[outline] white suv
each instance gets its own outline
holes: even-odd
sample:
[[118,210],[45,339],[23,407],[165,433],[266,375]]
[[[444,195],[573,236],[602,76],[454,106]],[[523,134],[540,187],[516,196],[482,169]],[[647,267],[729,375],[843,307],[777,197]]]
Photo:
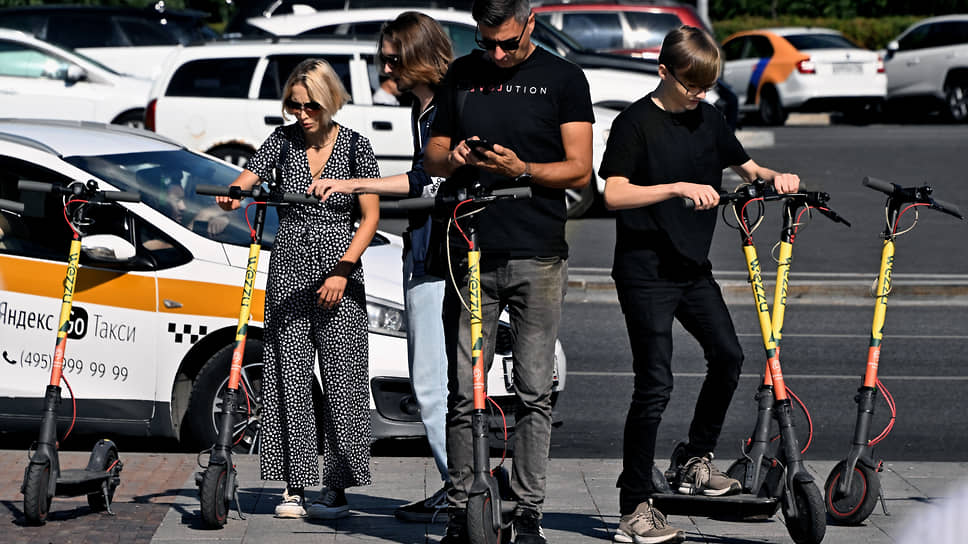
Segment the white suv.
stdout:
[[[413,149],[409,107],[374,105],[372,95],[379,83],[375,39],[362,41],[345,38],[325,39],[277,39],[243,40],[181,47],[170,57],[151,91],[146,116],[146,127],[192,148],[211,154],[241,166],[277,125],[294,121],[283,117],[281,110],[281,92],[289,73],[301,61],[310,57],[323,58],[331,64],[351,95],[351,101],[334,116],[338,122],[358,131],[371,141],[383,176],[409,171]],[[617,111],[596,107],[593,140],[595,165],[600,164],[608,131]],[[596,184],[584,190],[567,194],[570,216],[579,215],[588,209],[595,199]]]
[[122,75],[90,59],[63,48],[42,41],[20,31],[0,28],[0,117],[23,117],[83,120],[138,126],[142,125],[145,104],[151,84],[148,80]]
[[968,122],[968,14],[959,14],[925,19],[911,26],[896,39],[888,44],[885,62],[889,100],[926,99],[934,106],[942,104],[941,112],[950,120],[957,122]]

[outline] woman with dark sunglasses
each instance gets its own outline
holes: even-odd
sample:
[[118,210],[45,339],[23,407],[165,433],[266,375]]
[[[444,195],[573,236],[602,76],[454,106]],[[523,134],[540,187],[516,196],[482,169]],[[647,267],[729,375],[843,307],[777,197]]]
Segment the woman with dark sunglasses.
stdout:
[[[318,205],[279,206],[279,226],[272,251],[265,294],[263,405],[260,443],[261,479],[286,481],[287,486],[275,515],[286,518],[312,517],[332,519],[350,514],[344,489],[370,484],[369,453],[371,438],[368,404],[368,320],[360,257],[376,232],[379,215],[378,196],[339,194]],[[378,168],[369,140],[333,121],[332,117],[350,98],[332,67],[323,60],[309,59],[296,66],[283,88],[283,114],[294,116],[297,122],[277,128],[252,157],[233,184],[248,190],[263,180],[272,180],[273,167],[281,171],[281,191],[305,193],[315,178],[379,177]],[[323,383],[321,432],[323,457],[322,492],[309,508],[305,508],[304,488],[320,485],[316,419],[313,401],[314,360],[318,358]],[[217,201],[224,209],[238,208],[240,201],[218,196]],[[353,209],[358,205],[361,214],[358,227],[354,227]]]

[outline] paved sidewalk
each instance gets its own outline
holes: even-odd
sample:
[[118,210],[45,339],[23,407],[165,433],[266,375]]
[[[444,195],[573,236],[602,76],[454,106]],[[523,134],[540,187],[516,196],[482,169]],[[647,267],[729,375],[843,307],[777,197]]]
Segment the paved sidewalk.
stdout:
[[[355,542],[415,544],[438,543],[445,524],[399,523],[391,514],[398,505],[429,495],[439,487],[432,459],[376,457],[372,462],[374,486],[349,490],[348,496],[353,512],[350,518],[329,522],[276,519],[272,513],[281,493],[282,483],[259,481],[257,457],[236,457],[240,475],[240,495],[245,521],[233,511],[225,528],[213,531],[201,528],[194,478],[195,454],[122,454],[125,467],[114,507],[117,515],[90,514],[84,500],[54,498],[50,522],[41,527],[23,527],[19,487],[26,459],[22,451],[6,451],[0,464],[0,500],[7,509],[7,523],[0,542],[33,543],[134,542],[160,544],[184,544],[204,542],[250,543],[348,543]],[[571,544],[610,541],[618,522],[616,479],[621,461],[614,459],[553,459],[549,466],[548,499],[543,522],[550,544]],[[828,527],[825,542],[846,544],[898,542],[911,516],[940,510],[957,488],[952,487],[968,475],[968,463],[886,463],[881,478],[890,515],[885,516],[879,506],[862,527]],[[780,515],[762,522],[727,522],[698,517],[670,516],[670,522],[686,531],[688,542],[719,543],[791,543]],[[834,461],[808,461],[808,469],[822,483]],[[64,453],[63,465],[71,467],[85,463],[86,453]]]

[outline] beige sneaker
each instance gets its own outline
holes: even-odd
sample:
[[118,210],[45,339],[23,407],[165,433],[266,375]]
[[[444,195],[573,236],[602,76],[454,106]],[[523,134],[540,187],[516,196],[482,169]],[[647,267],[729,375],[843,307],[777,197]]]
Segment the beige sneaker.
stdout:
[[303,505],[303,497],[299,495],[290,495],[286,489],[283,494],[283,501],[275,507],[275,516],[281,518],[301,518],[306,516],[306,512]]
[[633,513],[621,517],[619,525],[613,538],[614,542],[622,543],[647,544],[657,544],[671,542],[681,542],[685,540],[684,531],[669,526],[663,514],[657,510],[648,501],[639,504]]
[[708,453],[701,457],[694,457],[688,460],[679,472],[678,493],[693,495],[701,494],[708,496],[723,496],[741,492],[742,486],[738,480],[729,477],[716,468],[712,463],[713,453]]

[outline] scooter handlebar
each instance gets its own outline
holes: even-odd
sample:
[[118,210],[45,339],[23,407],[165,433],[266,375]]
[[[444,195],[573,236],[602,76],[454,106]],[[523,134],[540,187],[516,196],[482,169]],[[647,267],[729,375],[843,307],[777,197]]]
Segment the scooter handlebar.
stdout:
[[939,200],[935,199],[932,199],[931,207],[942,212],[953,216],[963,220],[964,218],[959,208],[954,204]]
[[865,176],[861,183],[865,186],[884,193],[891,196],[899,186],[890,182],[867,176]]
[[3,199],[0,199],[0,209],[18,214],[22,214],[24,211],[24,204],[20,202]]
[[320,201],[315,195],[302,193],[277,193],[273,194],[260,188],[256,188],[249,190],[243,190],[237,186],[229,186],[205,184],[200,184],[195,187],[195,194],[213,196],[226,196],[235,199],[253,198],[258,201],[263,201],[282,202],[296,204],[316,204]]
[[[380,206],[383,209],[410,210],[420,210],[432,208],[439,203],[455,203],[460,200],[450,197],[444,199],[421,197],[408,198],[391,201],[381,201]],[[501,199],[513,199],[530,198],[532,194],[530,187],[514,187],[512,188],[496,189],[486,195],[479,197],[470,197],[472,201],[481,201],[486,202]]]
[[53,184],[28,180],[18,180],[18,189],[22,191],[29,191],[45,193],[53,192],[55,187]]
[[106,201],[125,202],[141,202],[141,197],[139,193],[126,191],[105,191],[101,193]]

